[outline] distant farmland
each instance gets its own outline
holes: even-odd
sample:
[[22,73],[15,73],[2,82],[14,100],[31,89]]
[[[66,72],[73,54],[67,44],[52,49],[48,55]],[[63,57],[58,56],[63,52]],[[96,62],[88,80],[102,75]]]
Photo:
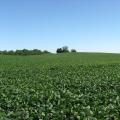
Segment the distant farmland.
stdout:
[[0,120],[119,120],[120,118],[120,54],[93,53],[68,53],[66,54],[50,54],[30,56],[17,56],[1,55],[0,58]]

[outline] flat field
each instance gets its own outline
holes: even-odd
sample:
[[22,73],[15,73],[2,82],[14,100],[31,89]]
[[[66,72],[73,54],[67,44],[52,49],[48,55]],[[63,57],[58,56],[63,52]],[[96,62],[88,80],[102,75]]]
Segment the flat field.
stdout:
[[36,56],[0,56],[0,120],[120,120],[120,54],[114,54],[92,53],[75,53],[73,54],[52,54]]

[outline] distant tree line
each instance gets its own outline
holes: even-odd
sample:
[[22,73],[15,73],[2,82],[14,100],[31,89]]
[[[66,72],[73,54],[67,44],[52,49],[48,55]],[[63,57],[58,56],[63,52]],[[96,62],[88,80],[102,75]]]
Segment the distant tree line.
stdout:
[[[10,50],[6,51],[8,50],[0,51],[1,56],[2,55],[39,55],[51,53],[49,51],[45,50],[44,51],[36,49],[31,50],[25,49],[22,50],[18,50],[12,51],[14,50]],[[78,52],[74,49],[69,50],[67,46],[63,46],[65,47],[59,48],[56,50],[56,53],[71,53],[69,52],[73,53]]]
[[31,50],[25,49],[22,50],[18,50],[14,51],[12,50],[6,51],[8,50],[0,51],[1,56],[2,55],[38,55],[51,53],[46,50],[43,51],[36,49]]
[[69,52],[73,53],[78,52],[74,49],[69,50],[67,46],[63,46],[65,47],[59,48],[56,50],[56,53],[69,53]]

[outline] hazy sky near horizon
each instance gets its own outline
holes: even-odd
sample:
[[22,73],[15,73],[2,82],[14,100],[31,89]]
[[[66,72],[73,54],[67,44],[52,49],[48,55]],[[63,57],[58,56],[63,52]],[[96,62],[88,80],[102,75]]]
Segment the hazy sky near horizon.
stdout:
[[5,49],[9,50],[14,49],[22,49],[24,48],[31,49],[35,48],[44,50],[45,49],[54,52],[56,49],[65,45],[69,46],[69,48],[74,48],[80,51],[108,52],[120,52],[120,0],[1,0],[0,3],[0,49],[5,50]]

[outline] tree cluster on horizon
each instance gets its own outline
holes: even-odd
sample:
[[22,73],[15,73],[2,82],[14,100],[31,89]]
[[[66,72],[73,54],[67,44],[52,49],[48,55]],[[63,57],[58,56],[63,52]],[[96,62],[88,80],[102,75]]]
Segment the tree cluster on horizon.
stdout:
[[22,50],[14,50],[16,51],[11,50],[7,51],[8,50],[0,51],[1,56],[2,55],[38,55],[51,53],[46,50],[43,51],[36,49],[31,50],[25,49]]
[[56,50],[56,53],[69,53],[70,52],[72,53],[75,52],[73,53],[78,52],[74,49],[70,49],[72,50],[70,51],[67,46],[63,46],[65,47],[59,48]]
[[[46,50],[42,51],[42,50],[35,49],[31,50],[25,49],[21,49],[23,50],[18,50],[12,51],[14,50],[8,50],[0,51],[0,55],[39,55],[51,53],[52,52],[50,52]],[[70,51],[67,46],[63,46],[65,47],[59,48],[56,50],[57,55],[59,53],[69,53],[72,52],[70,53],[77,52],[75,49],[71,49],[71,51]]]

